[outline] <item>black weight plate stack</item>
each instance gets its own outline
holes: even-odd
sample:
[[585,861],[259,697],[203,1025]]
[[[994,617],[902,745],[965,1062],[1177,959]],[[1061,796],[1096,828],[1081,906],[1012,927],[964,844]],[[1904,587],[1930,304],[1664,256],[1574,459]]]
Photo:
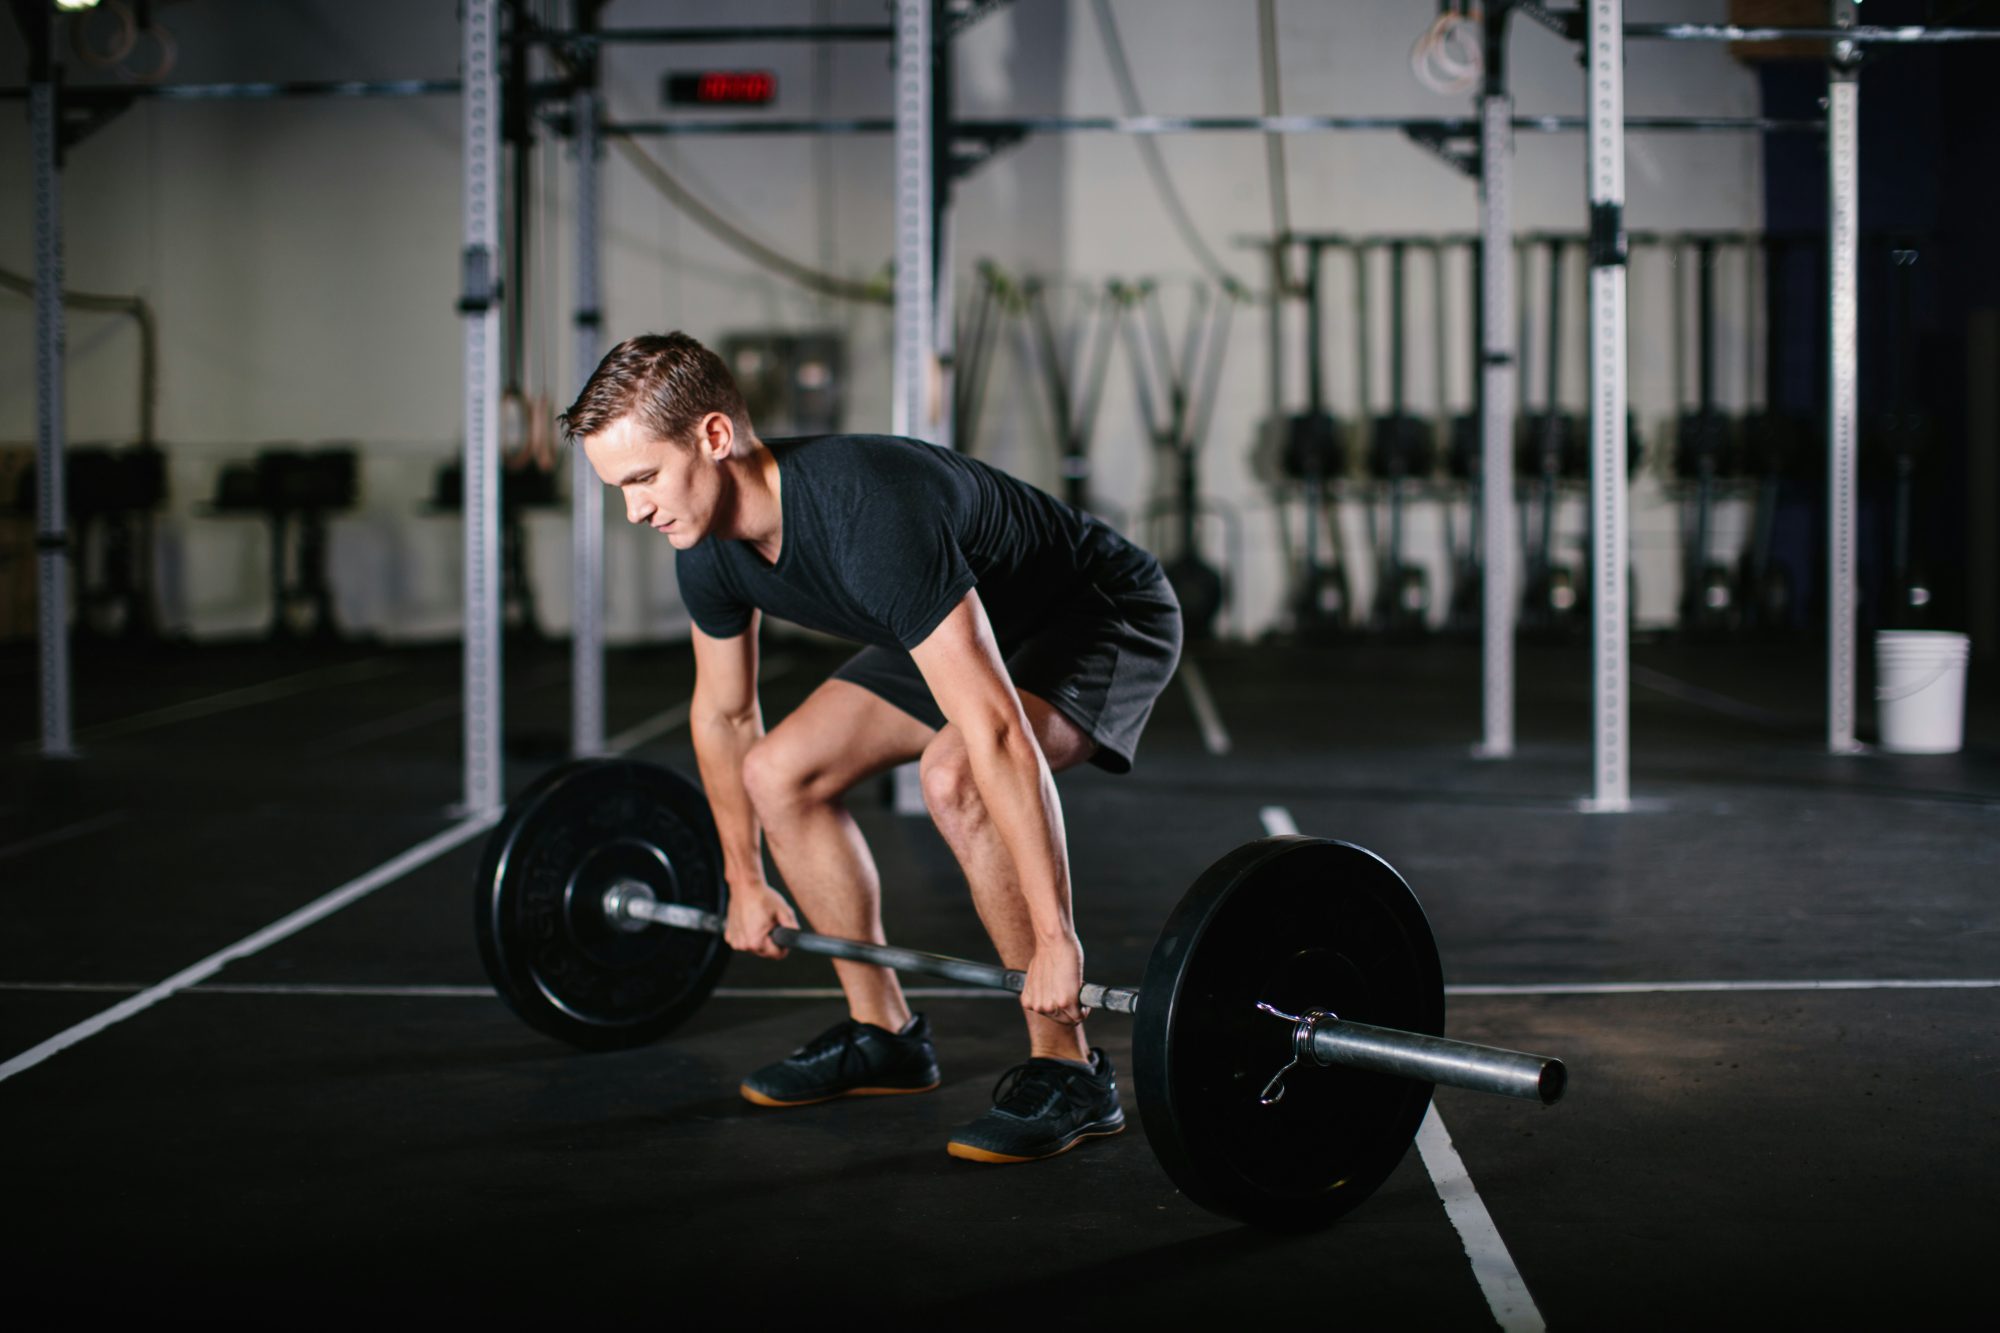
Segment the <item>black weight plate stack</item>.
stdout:
[[1162,931],[1144,978],[1136,1021],[1134,1064],[1144,1125],[1156,1155],[1185,1196],[1208,1209],[1261,1226],[1294,1231],[1330,1222],[1372,1194],[1404,1157],[1430,1102],[1430,1083],[1304,1061],[1287,1073],[1281,1100],[1260,1105],[1260,1092],[1291,1057],[1292,1024],[1256,1009],[1260,1000],[1296,1016],[1317,1008],[1345,1019],[1421,1033],[1442,1034],[1445,1000],[1437,949],[1421,907],[1401,876],[1373,854],[1347,843],[1287,836],[1251,842],[1222,858],[1195,882]]
[[646,1045],[664,1035],[700,1007],[717,982],[730,952],[720,935],[657,926],[622,931],[604,916],[604,892],[620,881],[642,882],[659,901],[688,904],[719,915],[727,909],[720,848],[707,802],[699,788],[668,769],[629,760],[587,760],[556,768],[521,795],[487,841],[475,894],[476,929],[483,963],[498,992],[519,1017],[539,1030],[588,1051]]

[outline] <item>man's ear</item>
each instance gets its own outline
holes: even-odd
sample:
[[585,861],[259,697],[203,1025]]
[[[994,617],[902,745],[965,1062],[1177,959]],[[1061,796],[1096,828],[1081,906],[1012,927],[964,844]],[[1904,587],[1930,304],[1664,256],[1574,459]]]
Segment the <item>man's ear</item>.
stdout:
[[697,438],[704,452],[714,461],[722,461],[733,453],[735,438],[734,422],[728,414],[720,412],[710,412],[701,419],[697,427]]

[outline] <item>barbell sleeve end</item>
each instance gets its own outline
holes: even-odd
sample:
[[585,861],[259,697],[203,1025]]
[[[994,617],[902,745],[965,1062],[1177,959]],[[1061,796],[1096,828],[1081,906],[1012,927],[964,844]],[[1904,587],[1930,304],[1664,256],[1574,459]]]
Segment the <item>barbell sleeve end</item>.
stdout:
[[1316,1063],[1363,1069],[1551,1105],[1561,1098],[1567,1086],[1566,1066],[1557,1058],[1470,1043],[1433,1035],[1346,1021],[1328,1016],[1313,1022],[1301,1043]]

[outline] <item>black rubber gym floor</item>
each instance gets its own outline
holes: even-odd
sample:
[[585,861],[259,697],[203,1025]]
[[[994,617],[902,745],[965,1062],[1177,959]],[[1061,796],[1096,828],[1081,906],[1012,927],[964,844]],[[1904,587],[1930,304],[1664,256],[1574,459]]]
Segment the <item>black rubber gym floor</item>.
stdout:
[[[1360,643],[1325,649],[1211,647],[1195,655],[1232,745],[1215,755],[1182,687],[1165,696],[1131,777],[1083,771],[1061,779],[1091,978],[1136,983],[1164,916],[1203,866],[1277,819],[1374,848],[1405,874],[1427,907],[1444,956],[1453,1036],[1562,1055],[1572,1090],[1552,1109],[1445,1089],[1434,1103],[1468,1179],[1414,1150],[1377,1195],[1325,1232],[1273,1237],[1204,1213],[1176,1195],[1138,1125],[1046,1164],[992,1169],[949,1160],[942,1144],[1020,1053],[1011,997],[928,996],[946,1081],[939,1093],[772,1112],[739,1101],[736,1079],[840,1016],[823,960],[735,961],[711,1003],[661,1046],[586,1057],[529,1031],[487,990],[469,928],[478,837],[393,877],[373,872],[460,823],[455,649],[79,648],[76,762],[34,758],[34,656],[0,654],[9,708],[0,722],[0,1063],[23,1055],[358,879],[379,888],[0,1081],[6,1191],[0,1237],[21,1328],[184,1307],[230,1323],[388,1322],[415,1310],[503,1324],[576,1315],[666,1321],[722,1315],[781,1327],[855,1316],[991,1324],[1295,1320],[1361,1327],[1989,1327],[2000,1166],[2000,681],[1975,663],[1965,753],[1946,757],[1824,756],[1820,648],[1814,643],[1645,643],[1635,651],[1633,814],[1577,814],[1589,786],[1589,656],[1582,646],[1524,646],[1517,758],[1478,762],[1478,660],[1472,645]],[[915,948],[988,956],[962,886],[936,833],[868,791],[854,803],[884,871],[890,938]],[[693,771],[685,727],[673,726],[692,679],[685,648],[613,652],[609,724],[644,757]],[[510,791],[561,758],[567,717],[566,649],[528,644],[508,655]],[[789,710],[838,658],[791,642],[768,649],[767,719]],[[1130,1020],[1093,1018],[1092,1036],[1129,1072]],[[1460,1232],[1439,1196],[1469,1190],[1489,1221]]]

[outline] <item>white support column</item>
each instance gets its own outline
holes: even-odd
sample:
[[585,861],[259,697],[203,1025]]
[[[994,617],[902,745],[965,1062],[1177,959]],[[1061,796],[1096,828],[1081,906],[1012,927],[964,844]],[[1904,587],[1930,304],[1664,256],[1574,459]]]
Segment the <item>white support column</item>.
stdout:
[[[1859,231],[1858,74],[1852,61],[1859,55],[1851,43],[1837,43],[1829,76],[1827,113],[1829,237],[1828,561],[1828,750],[1837,755],[1861,750],[1855,738],[1858,595],[1857,530],[1857,290]],[[1841,0],[1834,5],[1834,22],[1843,28],[1855,25],[1854,4]]]
[[932,380],[936,373],[935,238],[933,234],[934,193],[932,68],[933,0],[895,0],[895,286],[892,432],[899,435],[928,437],[934,433]]
[[957,449],[954,415],[949,406],[956,401],[956,352],[955,301],[952,262],[953,231],[951,208],[948,198],[941,198],[935,211],[933,228],[935,260],[932,297],[934,315],[931,321],[932,343],[936,360],[935,405],[928,424],[919,436],[944,448]]
[[[949,307],[940,305],[937,224],[934,138],[937,127],[933,61],[934,26],[939,17],[934,0],[895,0],[895,265],[893,433],[950,445],[950,391],[939,359],[940,331],[951,319]],[[916,763],[901,765],[892,774],[892,807],[898,814],[914,816],[926,813]]]
[[1623,213],[1625,189],[1623,0],[1590,0],[1587,35],[1590,232],[1592,504],[1593,736],[1594,792],[1583,808],[1596,812],[1629,811],[1629,496],[1627,472],[1627,249]]
[[1481,473],[1483,741],[1475,753],[1484,758],[1511,758],[1515,741],[1515,636],[1517,615],[1513,435],[1516,387],[1516,319],[1511,218],[1512,102],[1508,95],[1488,95],[1481,100],[1481,157]]
[[38,612],[41,755],[53,758],[73,757],[69,613],[70,577],[65,484],[65,325],[62,301],[63,267],[60,197],[60,129],[57,85],[39,80],[29,90],[34,205],[37,450]]
[[[573,568],[572,690],[572,754],[579,758],[597,757],[605,748],[603,547],[604,543],[604,491],[582,448],[571,449]],[[576,257],[575,298],[576,376],[578,393],[595,368],[601,354],[602,324],[600,305],[600,184],[599,99],[594,90],[581,90],[573,99],[574,149],[576,157]]]
[[954,48],[949,32],[948,6],[938,2],[933,9],[931,106],[933,256],[932,329],[938,368],[933,423],[926,438],[945,448],[957,449],[953,405],[956,401],[955,242],[952,137],[954,85]]
[[462,0],[463,217],[464,443],[463,474],[464,558],[464,808],[473,816],[498,811],[504,800],[501,748],[502,722],[498,385],[500,381],[500,337],[498,299],[500,130],[496,0]]

